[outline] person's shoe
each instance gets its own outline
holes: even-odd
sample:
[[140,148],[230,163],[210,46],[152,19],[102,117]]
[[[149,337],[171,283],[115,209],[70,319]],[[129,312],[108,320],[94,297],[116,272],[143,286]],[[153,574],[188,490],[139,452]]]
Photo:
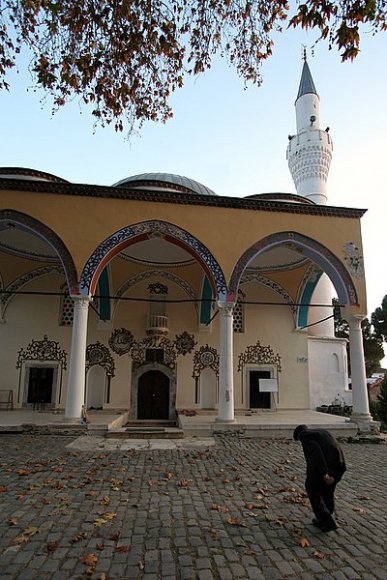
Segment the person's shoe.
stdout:
[[325,522],[321,522],[323,523],[319,526],[322,532],[328,532],[336,530],[338,527],[333,519],[332,519]]
[[316,518],[313,518],[312,523],[312,525],[318,528],[321,528],[324,523],[323,521]]

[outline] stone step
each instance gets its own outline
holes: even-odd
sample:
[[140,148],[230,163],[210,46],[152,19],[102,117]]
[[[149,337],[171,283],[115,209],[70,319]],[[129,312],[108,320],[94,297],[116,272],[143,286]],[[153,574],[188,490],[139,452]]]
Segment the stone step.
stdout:
[[105,437],[108,438],[131,439],[179,439],[184,438],[184,434],[183,430],[173,427],[164,428],[162,427],[153,427],[146,426],[142,427],[125,427],[118,429],[112,429],[107,431]]

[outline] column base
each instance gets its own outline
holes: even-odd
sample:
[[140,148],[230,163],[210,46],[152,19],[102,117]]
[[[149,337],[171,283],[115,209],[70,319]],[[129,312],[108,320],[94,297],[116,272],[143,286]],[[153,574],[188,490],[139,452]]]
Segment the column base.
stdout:
[[350,418],[351,422],[356,423],[360,433],[364,433],[365,434],[370,433],[378,429],[377,422],[374,422],[372,417],[370,413],[365,414],[357,413],[353,413]]
[[230,423],[235,423],[235,418],[231,419],[225,419],[218,417],[216,417],[215,420],[215,422]]

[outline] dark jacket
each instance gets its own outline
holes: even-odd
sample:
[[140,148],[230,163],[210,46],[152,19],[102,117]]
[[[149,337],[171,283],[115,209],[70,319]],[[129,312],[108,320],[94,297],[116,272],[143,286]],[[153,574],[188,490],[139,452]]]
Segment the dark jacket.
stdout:
[[333,476],[336,483],[341,479],[346,469],[345,461],[342,449],[337,441],[327,430],[321,429],[306,429],[300,433],[299,439],[302,444],[304,454],[307,466],[307,479],[317,481],[321,481],[325,474]]

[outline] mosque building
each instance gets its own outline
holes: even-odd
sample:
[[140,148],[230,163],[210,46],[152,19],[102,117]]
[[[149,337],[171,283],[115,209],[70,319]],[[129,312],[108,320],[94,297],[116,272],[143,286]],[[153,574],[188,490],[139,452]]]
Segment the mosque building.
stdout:
[[[38,170],[0,167],[0,391],[11,399],[14,409],[40,405],[63,412],[68,421],[78,421],[84,406],[94,409],[127,410],[130,418],[137,421],[174,421],[180,412],[212,413],[219,421],[232,422],[238,413],[315,409],[338,398],[352,407],[352,420],[366,430],[371,421],[368,404],[361,326],[367,310],[360,220],[365,210],[327,205],[326,185],[333,147],[330,131],[320,129],[319,98],[305,59],[296,104],[297,133],[288,137],[287,158],[297,193],[267,193],[243,197],[222,197],[195,180],[173,174],[153,173],[132,176],[109,187],[73,183]],[[334,336],[332,297],[335,293],[349,324],[352,386],[349,391],[346,341]]]

